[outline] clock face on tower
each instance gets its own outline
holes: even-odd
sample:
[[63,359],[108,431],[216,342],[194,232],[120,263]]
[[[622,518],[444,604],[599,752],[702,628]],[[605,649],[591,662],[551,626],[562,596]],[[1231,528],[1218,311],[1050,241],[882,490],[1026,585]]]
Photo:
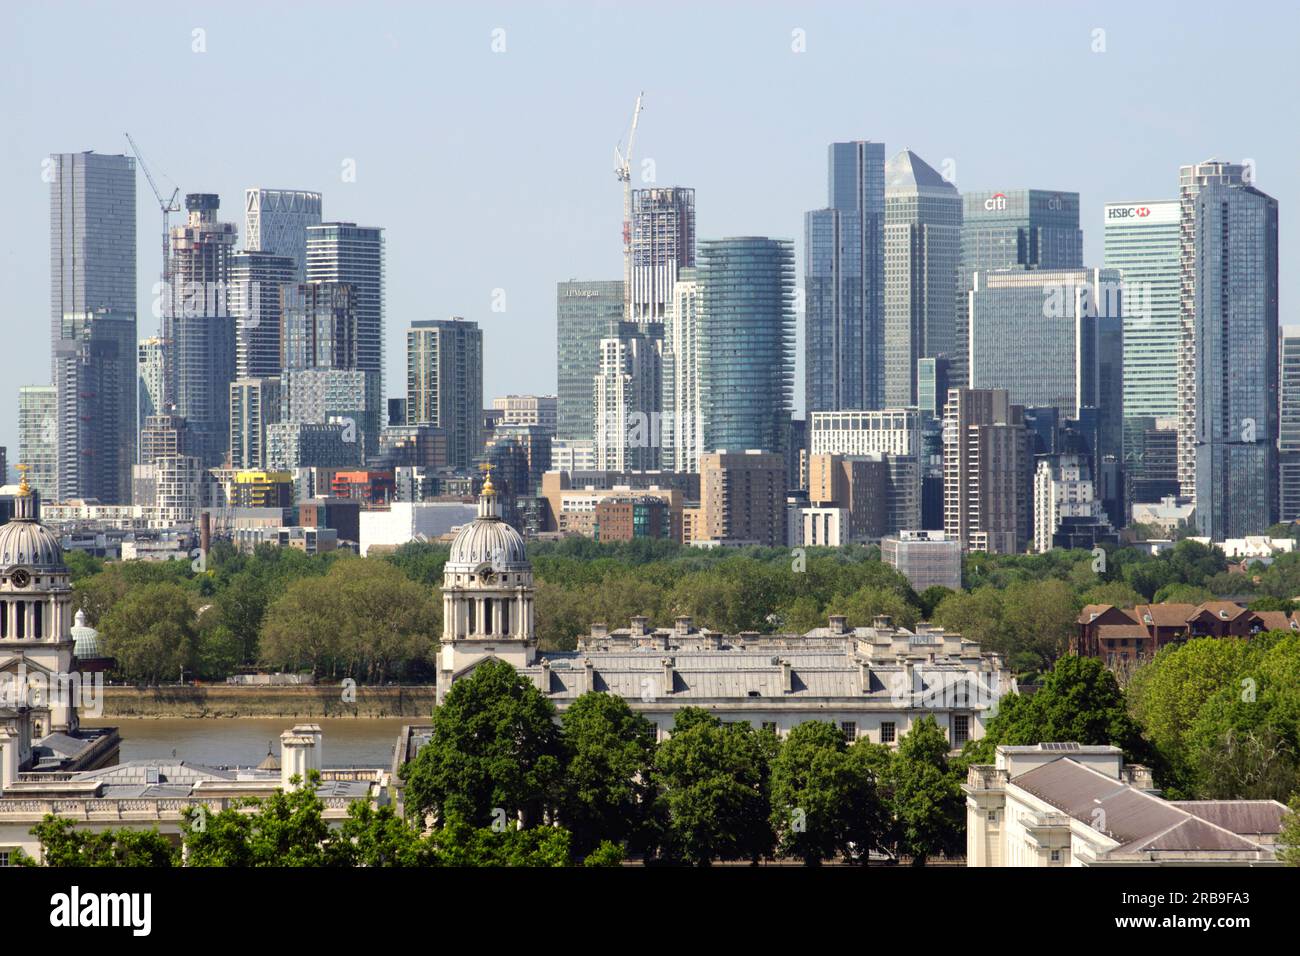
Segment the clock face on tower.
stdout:
[[493,584],[496,578],[495,572],[490,564],[481,564],[477,569],[475,573],[482,584],[489,585]]
[[13,585],[18,588],[25,588],[31,583],[31,577],[29,572],[24,569],[20,568],[11,573],[10,580]]

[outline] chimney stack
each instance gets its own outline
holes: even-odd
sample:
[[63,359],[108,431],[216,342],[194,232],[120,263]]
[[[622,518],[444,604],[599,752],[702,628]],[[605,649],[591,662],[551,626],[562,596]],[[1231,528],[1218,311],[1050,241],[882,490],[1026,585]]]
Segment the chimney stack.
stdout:
[[[322,770],[322,732],[318,724],[299,724],[281,734],[282,751],[281,758],[281,786],[287,792],[307,783],[310,770]],[[291,781],[296,775],[299,779],[299,785],[294,785]]]

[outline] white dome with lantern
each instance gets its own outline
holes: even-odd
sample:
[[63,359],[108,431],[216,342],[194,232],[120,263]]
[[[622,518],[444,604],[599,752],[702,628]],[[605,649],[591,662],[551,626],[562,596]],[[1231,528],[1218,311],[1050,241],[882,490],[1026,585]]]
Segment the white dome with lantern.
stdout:
[[500,517],[496,493],[489,473],[481,490],[477,517],[455,535],[444,571],[443,598],[444,605],[442,642],[439,654],[438,698],[441,702],[451,683],[488,658],[502,659],[521,667],[531,663],[536,654],[533,579],[523,537]]
[[[26,672],[28,678],[47,682],[72,673],[74,648],[71,580],[57,536],[39,523],[36,499],[27,481],[27,465],[18,465],[22,478],[14,499],[14,516],[0,528],[0,674],[12,676]],[[27,719],[34,731],[75,733],[79,723],[75,704],[67,695],[53,695],[28,707]]]
[[531,571],[523,536],[500,517],[496,493],[489,474],[484,482],[479,501],[477,517],[471,522],[463,526],[454,537],[445,571],[474,573],[487,564],[496,572]]

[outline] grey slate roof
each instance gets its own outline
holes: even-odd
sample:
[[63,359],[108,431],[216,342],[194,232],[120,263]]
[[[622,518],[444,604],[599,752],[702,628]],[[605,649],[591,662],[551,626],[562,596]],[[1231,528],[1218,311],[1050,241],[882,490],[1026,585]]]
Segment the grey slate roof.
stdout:
[[1238,834],[1251,837],[1265,836],[1274,837],[1281,832],[1283,816],[1289,811],[1285,805],[1275,800],[1220,800],[1216,801],[1170,801],[1174,806],[1187,811],[1209,822]]
[[[1107,854],[1113,856],[1159,851],[1260,852],[1265,848],[1173,802],[1166,801],[1067,757],[1063,757],[1012,778],[1010,782],[1089,826],[1101,825],[1099,829],[1122,845]],[[1202,809],[1206,815],[1218,812]],[[1095,815],[1100,808],[1104,815]]]

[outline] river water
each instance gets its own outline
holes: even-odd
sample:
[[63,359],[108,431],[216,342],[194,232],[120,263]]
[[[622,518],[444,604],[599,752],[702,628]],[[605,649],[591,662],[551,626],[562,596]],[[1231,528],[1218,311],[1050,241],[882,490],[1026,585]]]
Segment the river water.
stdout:
[[82,721],[83,727],[116,726],[121,736],[120,760],[155,759],[178,759],[199,764],[221,766],[254,766],[264,758],[269,747],[279,758],[279,735],[298,723],[317,723],[322,729],[323,766],[327,768],[365,767],[370,768],[389,768],[398,735],[403,724],[422,722],[413,718],[321,718],[296,720],[292,718],[104,718]]

